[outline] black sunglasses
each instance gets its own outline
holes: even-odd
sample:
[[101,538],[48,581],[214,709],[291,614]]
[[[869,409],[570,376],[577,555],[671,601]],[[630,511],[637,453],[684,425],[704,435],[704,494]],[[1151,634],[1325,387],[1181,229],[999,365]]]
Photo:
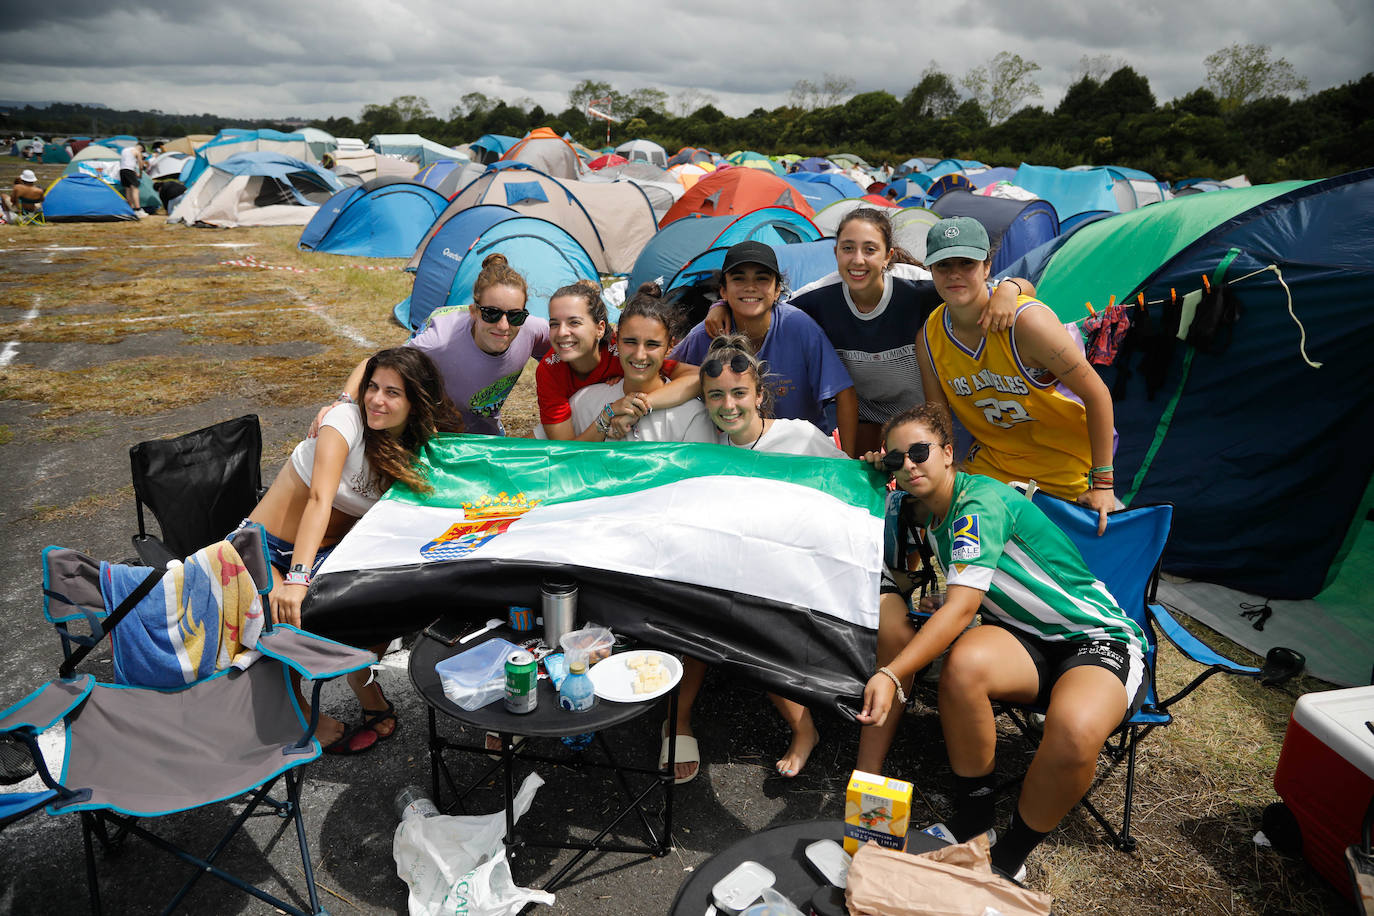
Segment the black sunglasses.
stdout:
[[[727,365],[722,357],[717,356],[707,360],[701,367],[701,372],[706,376],[712,378],[720,376]],[[734,373],[742,373],[751,368],[751,361],[744,353],[736,352],[731,357],[728,363],[728,368]]]
[[485,307],[477,306],[481,318],[484,322],[497,325],[504,316],[512,327],[520,327],[530,315],[528,309],[506,310],[495,307]]
[[885,470],[894,474],[903,467],[905,458],[909,457],[916,465],[928,460],[933,445],[929,442],[919,442],[911,445],[906,452],[896,451],[888,451],[883,457],[882,462]]

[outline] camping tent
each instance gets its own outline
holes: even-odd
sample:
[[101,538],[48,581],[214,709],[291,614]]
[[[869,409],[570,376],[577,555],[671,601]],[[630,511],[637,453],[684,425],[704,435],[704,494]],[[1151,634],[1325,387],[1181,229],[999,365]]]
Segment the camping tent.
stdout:
[[305,136],[299,133],[284,133],[272,130],[225,129],[195,151],[195,160],[190,171],[184,174],[182,180],[189,188],[210,166],[242,153],[253,152],[279,153],[305,163],[312,163],[316,161]]
[[437,307],[472,304],[472,288],[483,261],[489,254],[500,253],[525,277],[528,287],[527,307],[540,317],[547,317],[548,299],[556,289],[581,279],[597,280],[597,271],[588,255],[569,234],[546,220],[522,216],[503,206],[479,206],[461,212],[443,224],[427,245],[417,266],[412,294],[396,306],[393,314],[402,325],[417,331]]
[[816,212],[837,201],[849,197],[861,197],[864,193],[864,189],[845,175],[836,170],[827,172],[799,171],[783,176],[785,180],[799,191]]
[[519,142],[519,138],[504,135],[492,134],[486,134],[469,144],[469,151],[475,161],[484,164],[494,163],[500,159],[504,152]]
[[1113,196],[1117,199],[1118,209],[1123,212],[1171,198],[1171,194],[1167,185],[1145,172],[1140,170],[1117,166],[1101,166],[1082,165],[1072,167],[1067,171],[1094,171],[1102,168],[1111,179]]
[[1060,231],[1058,218],[1052,206],[1043,200],[1024,201],[977,195],[965,189],[948,191],[935,201],[931,209],[942,218],[961,216],[973,217],[983,225],[995,250],[992,256],[992,272],[997,275],[1006,266],[1040,245],[1056,237]]
[[214,139],[213,135],[193,134],[165,142],[163,146],[163,152],[179,152],[189,156],[194,155],[198,148]]
[[46,191],[43,202],[44,217],[48,222],[137,220],[137,216],[117,189],[91,174],[75,173],[58,178]]
[[[656,230],[654,209],[646,193],[632,182],[604,182],[562,181],[521,163],[500,163],[485,172],[454,195],[439,222],[465,209],[482,204],[498,204],[516,209],[523,214],[545,219],[565,229],[591,257],[598,270],[608,273],[626,273]],[[411,263],[418,263],[419,252]]]
[[589,183],[609,181],[623,181],[632,182],[642,190],[649,200],[655,215],[655,225],[685,192],[684,186],[670,173],[659,167],[643,161],[637,161],[610,166],[583,176],[582,181]]
[[1035,166],[1023,163],[1018,168],[1014,184],[1051,203],[1062,220],[1082,212],[1103,210],[1117,212],[1121,209],[1113,190],[1114,180],[1105,170],[1071,171],[1045,166]]
[[[422,167],[443,159],[454,159],[457,153],[451,148],[413,133],[411,134],[377,134],[368,139],[368,146],[380,156],[402,159]],[[416,170],[411,168],[410,175]]]
[[908,207],[889,213],[893,229],[894,245],[903,249],[909,254],[923,263],[926,252],[926,241],[929,228],[939,221],[940,215],[929,209],[918,207]]
[[816,213],[794,187],[775,175],[754,169],[731,167],[723,167],[698,180],[677,202],[660,221],[660,227],[665,227],[678,219],[690,216],[717,216],[743,213],[769,206],[788,206],[810,219]]
[[644,249],[630,274],[628,288],[632,292],[645,282],[660,280],[665,291],[675,285],[678,273],[693,259],[712,249],[726,247],[750,239],[778,245],[791,245],[821,239],[821,232],[808,219],[796,211],[785,207],[766,207],[738,216],[707,217],[677,221],[658,232]]
[[223,227],[246,225],[304,225],[310,222],[317,208],[344,186],[337,177],[322,168],[280,153],[250,152],[238,154],[209,167],[188,189],[170,215],[167,221]]
[[735,166],[760,170],[779,176],[786,174],[786,170],[773,160],[765,155],[748,150],[734,152],[725,157],[725,162]]
[[313,156],[315,161],[322,161],[325,154],[334,152],[338,147],[338,142],[334,136],[323,130],[312,127],[302,128],[299,132],[304,138]]
[[[1365,426],[1350,413],[1358,397],[1374,385],[1374,363],[1368,355],[1374,320],[1365,291],[1374,279],[1374,169],[1314,182],[1292,182],[1183,197],[1084,226],[1055,253],[1037,284],[1042,300],[1060,303],[1129,301],[1140,291],[1151,305],[1144,317],[1132,310],[1139,337],[1105,375],[1114,395],[1120,445],[1114,460],[1120,496],[1129,503],[1169,500],[1175,504],[1174,525],[1163,566],[1171,572],[1269,597],[1308,598],[1336,580],[1342,557],[1362,527],[1374,463]],[[1196,332],[1189,343],[1175,339],[1180,310],[1172,298],[1202,290],[1202,275],[1240,306],[1239,321],[1210,339]]]
[[668,167],[683,164],[695,164],[704,163],[710,165],[714,163],[714,158],[710,151],[703,148],[689,147],[683,147],[669,158],[667,162]]
[[642,139],[635,139],[622,144],[615,149],[615,153],[632,162],[638,161],[649,163],[665,170],[668,165],[668,158],[665,149],[660,145],[651,141]]
[[523,163],[543,173],[562,179],[575,180],[584,172],[583,161],[571,144],[549,128],[541,127],[532,131],[502,154],[499,161]]
[[303,231],[298,244],[301,249],[333,254],[368,257],[407,258],[413,254],[426,232],[447,205],[447,200],[439,193],[424,185],[396,178],[380,178],[338,192],[318,210]]

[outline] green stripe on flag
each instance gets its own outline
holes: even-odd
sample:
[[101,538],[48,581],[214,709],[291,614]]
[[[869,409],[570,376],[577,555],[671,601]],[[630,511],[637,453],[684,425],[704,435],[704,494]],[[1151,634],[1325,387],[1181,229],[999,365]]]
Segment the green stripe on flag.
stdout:
[[420,495],[398,482],[383,499],[417,505],[453,508],[506,495],[546,505],[627,494],[688,479],[715,476],[758,477],[810,488],[864,510],[880,519],[884,513],[884,476],[859,460],[782,455],[709,444],[685,443],[577,443],[471,435],[439,435],[430,440],[422,456],[434,492]]

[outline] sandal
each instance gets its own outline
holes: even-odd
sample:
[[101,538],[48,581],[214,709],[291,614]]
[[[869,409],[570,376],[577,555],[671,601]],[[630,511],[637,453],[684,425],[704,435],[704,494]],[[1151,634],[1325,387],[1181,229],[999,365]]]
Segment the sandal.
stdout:
[[[675,764],[696,764],[696,769],[686,777],[674,777],[674,784],[679,785],[688,783],[695,779],[701,769],[699,746],[694,736],[684,735],[675,735]],[[669,753],[668,723],[666,719],[661,726],[661,743],[658,764],[660,770],[666,769]]]
[[324,753],[344,756],[360,754],[372,749],[381,739],[377,732],[363,725],[359,725],[351,728],[346,728],[339,738],[322,747]]
[[[361,709],[364,717],[358,731],[371,731],[377,738],[368,747],[387,740],[395,736],[399,728],[399,721],[393,703],[387,700],[379,682],[377,682],[378,691],[386,705],[383,709]],[[390,731],[384,734],[377,730],[376,726],[389,720],[393,723]]]

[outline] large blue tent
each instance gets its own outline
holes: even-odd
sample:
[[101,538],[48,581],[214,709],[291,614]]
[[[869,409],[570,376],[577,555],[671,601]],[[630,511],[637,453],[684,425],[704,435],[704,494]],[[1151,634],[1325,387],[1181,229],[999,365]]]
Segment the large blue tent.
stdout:
[[824,172],[802,172],[798,171],[784,176],[784,180],[793,185],[812,207],[817,212],[830,204],[842,199],[862,196],[866,190],[846,175],[838,171]]
[[965,216],[977,219],[985,228],[994,247],[992,269],[995,274],[1030,251],[1056,237],[1060,232],[1059,221],[1053,207],[1044,200],[1026,201],[976,195],[965,189],[956,189],[943,194],[932,205],[931,209],[942,218]]
[[342,255],[390,258],[410,257],[428,229],[447,205],[447,200],[435,190],[420,184],[393,177],[383,177],[340,191],[322,205],[303,231],[299,243],[300,249]]
[[48,188],[43,201],[44,218],[49,222],[68,221],[103,221],[136,220],[137,216],[121,194],[112,186],[97,177],[81,173],[75,173],[61,177]]
[[752,239],[770,244],[787,245],[817,240],[823,235],[813,223],[797,211],[784,207],[766,207],[738,216],[719,216],[675,221],[656,233],[642,251],[629,275],[628,289],[631,294],[646,282],[660,280],[665,290],[674,286],[678,273],[692,260],[710,249],[730,246],[739,242]]

